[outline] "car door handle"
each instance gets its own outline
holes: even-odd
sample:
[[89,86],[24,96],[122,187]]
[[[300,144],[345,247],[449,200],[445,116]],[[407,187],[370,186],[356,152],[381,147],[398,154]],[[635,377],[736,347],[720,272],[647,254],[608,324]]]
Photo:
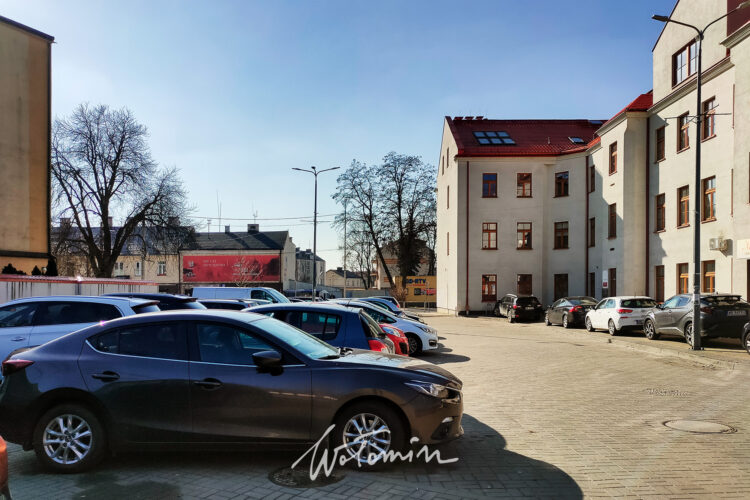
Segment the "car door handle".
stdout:
[[93,373],[92,378],[104,381],[114,381],[119,379],[120,378],[119,374],[116,373],[111,371],[103,371],[105,372],[94,374]]
[[206,378],[206,379],[194,382],[194,384],[208,389],[215,389],[221,386],[223,384],[219,380],[212,378]]
[[25,340],[25,337],[22,336],[19,336],[12,338],[11,341],[16,341],[14,342],[21,341]]

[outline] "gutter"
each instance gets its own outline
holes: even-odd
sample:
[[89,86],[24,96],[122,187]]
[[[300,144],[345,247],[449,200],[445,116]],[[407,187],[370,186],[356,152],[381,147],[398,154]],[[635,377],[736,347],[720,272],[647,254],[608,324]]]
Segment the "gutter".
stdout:
[[644,223],[645,233],[645,295],[649,296],[650,280],[650,228],[649,224],[650,220],[650,209],[651,205],[650,190],[650,168],[651,164],[650,159],[650,121],[651,115],[647,116],[646,137],[646,184],[645,188],[646,196],[645,225]]
[[469,168],[470,162],[466,161],[466,166],[466,257],[466,273],[465,296],[465,312],[468,316],[469,310],[469,245],[469,202],[470,198],[469,177]]
[[586,250],[585,255],[585,269],[584,278],[585,288],[589,296],[594,296],[594,290],[588,290],[589,286],[588,274],[589,272],[589,257],[590,249],[588,244],[590,236],[589,232],[590,230],[590,225],[589,220],[590,214],[589,210],[590,196],[591,191],[590,186],[589,163],[590,155],[586,155],[585,165],[586,193],[585,216],[585,242],[584,242]]

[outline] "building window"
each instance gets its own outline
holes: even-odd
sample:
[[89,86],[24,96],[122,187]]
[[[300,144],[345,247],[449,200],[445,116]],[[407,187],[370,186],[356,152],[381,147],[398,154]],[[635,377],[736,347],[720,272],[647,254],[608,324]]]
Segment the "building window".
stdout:
[[613,239],[611,238],[616,238],[617,234],[616,230],[617,220],[616,208],[616,204],[611,204],[608,208],[608,238]]
[[532,249],[532,223],[528,222],[518,222],[517,225],[517,249]]
[[484,145],[513,145],[517,143],[510,137],[508,133],[504,131],[477,131],[473,133],[479,144]]
[[496,275],[492,274],[493,275],[482,275],[482,302],[495,302],[497,297],[496,290]]
[[589,193],[590,193],[595,191],[595,182],[596,178],[595,173],[595,167],[596,166],[592,165],[589,168]]
[[689,147],[689,117],[687,112],[678,118],[679,127],[678,131],[677,144],[677,152],[683,151]]
[[658,194],[655,199],[655,231],[661,231],[665,230],[665,194]]
[[716,106],[714,97],[703,102],[703,112],[701,132],[702,139],[707,139],[713,137],[715,134],[715,110]]
[[655,143],[656,147],[655,151],[656,155],[655,161],[665,160],[665,126],[656,129],[656,139]]
[[702,220],[705,221],[716,220],[716,200],[715,196],[716,188],[716,180],[715,176],[703,179],[702,184],[703,195],[702,212]]
[[616,280],[616,268],[610,268],[608,271],[608,290],[609,292],[608,296],[612,297],[617,295]]
[[568,249],[568,221],[562,222],[554,222],[554,249]]
[[482,223],[482,249],[497,249],[497,223]]
[[595,235],[596,219],[593,217],[589,219],[589,226],[588,243],[588,247],[594,247],[595,245],[596,237]]
[[561,298],[568,296],[568,274],[554,274],[554,299],[555,301]]
[[166,265],[166,261],[159,261],[157,265],[157,274],[160,276],[165,276],[167,273]]
[[689,225],[689,186],[683,186],[678,189],[677,197],[679,201],[678,220],[678,227],[684,227]]
[[140,261],[136,261],[135,264],[135,273],[134,271],[135,276],[141,276],[141,263]]
[[517,293],[520,295],[532,295],[532,274],[517,274]]
[[697,46],[695,42],[692,42],[673,55],[673,85],[677,85],[696,72],[697,66]]
[[115,271],[117,271],[122,272],[124,269],[124,263],[122,262],[116,262],[114,267]]
[[517,173],[517,197],[521,198],[532,197],[532,173]]
[[689,281],[688,263],[681,263],[677,265],[677,273],[678,281],[677,285],[678,293],[681,294],[688,293]]
[[615,142],[610,145],[609,150],[609,174],[611,175],[617,172],[617,143]]
[[655,267],[655,300],[660,303],[664,301],[664,265],[660,265]]
[[590,272],[589,274],[588,272],[588,287],[587,294],[590,296],[594,297],[596,293],[596,281],[595,274],[594,272]]
[[483,176],[483,185],[482,198],[493,198],[497,197],[497,174],[493,174],[485,173]]
[[563,197],[569,195],[569,174],[568,170],[563,172],[557,172],[555,175],[555,197]]
[[702,292],[707,293],[713,293],[716,291],[715,286],[715,263],[714,259],[709,261],[702,261],[702,273],[701,277],[702,287]]

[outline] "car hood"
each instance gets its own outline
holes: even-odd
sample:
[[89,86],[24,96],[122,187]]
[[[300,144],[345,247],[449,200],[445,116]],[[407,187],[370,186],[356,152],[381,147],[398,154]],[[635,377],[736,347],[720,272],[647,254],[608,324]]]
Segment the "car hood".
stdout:
[[335,360],[336,363],[343,365],[358,365],[376,368],[407,370],[414,373],[421,373],[436,376],[451,382],[460,389],[462,385],[461,380],[450,372],[434,364],[405,356],[358,349],[354,349],[352,353],[343,356]]

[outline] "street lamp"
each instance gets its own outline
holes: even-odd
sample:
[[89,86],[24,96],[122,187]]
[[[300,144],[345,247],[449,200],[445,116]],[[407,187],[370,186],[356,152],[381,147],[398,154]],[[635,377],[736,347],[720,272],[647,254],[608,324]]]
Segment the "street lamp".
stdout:
[[694,223],[694,248],[693,299],[692,350],[701,350],[700,285],[700,233],[702,196],[701,181],[701,138],[702,110],[701,94],[702,68],[702,43],[705,31],[712,25],[737,10],[750,6],[750,0],[745,0],[734,9],[707,24],[702,30],[695,26],[672,19],[668,16],[658,15],[653,15],[652,19],[666,23],[672,23],[691,28],[697,32],[696,43],[698,52],[697,61],[696,86],[697,93],[696,124],[696,145]]
[[335,167],[319,170],[313,165],[311,169],[291,168],[294,170],[311,173],[313,174],[315,179],[314,184],[314,229],[313,252],[313,263],[312,274],[313,278],[312,283],[312,299],[315,300],[316,296],[316,283],[317,279],[316,270],[316,265],[317,251],[316,247],[317,231],[317,179],[319,174],[340,168],[341,167]]

